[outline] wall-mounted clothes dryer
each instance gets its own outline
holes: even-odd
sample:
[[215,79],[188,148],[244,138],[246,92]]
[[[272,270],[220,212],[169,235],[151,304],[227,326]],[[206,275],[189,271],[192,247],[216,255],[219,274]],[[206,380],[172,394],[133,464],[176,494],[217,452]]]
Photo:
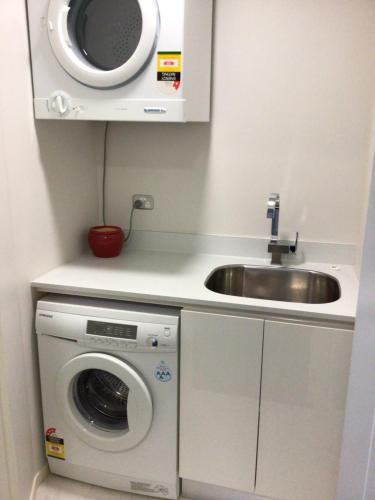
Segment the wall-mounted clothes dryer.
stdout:
[[98,120],[121,121],[160,121],[171,122],[208,121],[210,113],[211,57],[212,22],[212,0],[28,0],[29,24],[34,92],[35,118],[46,119]]

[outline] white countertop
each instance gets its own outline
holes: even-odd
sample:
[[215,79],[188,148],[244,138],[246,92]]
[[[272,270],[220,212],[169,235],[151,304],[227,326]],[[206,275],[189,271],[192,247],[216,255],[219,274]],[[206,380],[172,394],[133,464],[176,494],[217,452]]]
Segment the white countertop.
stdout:
[[119,257],[111,259],[99,259],[87,253],[71,263],[61,266],[39,277],[32,282],[32,286],[40,291],[142,302],[173,305],[180,307],[193,306],[257,313],[283,317],[310,318],[320,321],[353,322],[355,317],[357,300],[358,283],[354,268],[348,265],[333,266],[329,264],[317,263],[307,263],[291,266],[297,268],[313,270],[327,273],[338,279],[341,287],[341,298],[335,302],[326,304],[307,304],[255,299],[224,295],[213,292],[205,288],[204,284],[208,275],[219,266],[236,264],[253,265],[267,265],[269,261],[262,259],[221,255],[177,253],[159,251],[132,250],[128,249]]

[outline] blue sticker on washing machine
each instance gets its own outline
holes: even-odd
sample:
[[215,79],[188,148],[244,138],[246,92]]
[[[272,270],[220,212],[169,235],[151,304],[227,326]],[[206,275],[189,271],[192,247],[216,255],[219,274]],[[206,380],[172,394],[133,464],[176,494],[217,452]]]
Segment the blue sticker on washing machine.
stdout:
[[168,367],[164,361],[161,361],[159,365],[156,368],[154,372],[154,377],[161,382],[169,382],[172,378],[172,372],[170,368]]

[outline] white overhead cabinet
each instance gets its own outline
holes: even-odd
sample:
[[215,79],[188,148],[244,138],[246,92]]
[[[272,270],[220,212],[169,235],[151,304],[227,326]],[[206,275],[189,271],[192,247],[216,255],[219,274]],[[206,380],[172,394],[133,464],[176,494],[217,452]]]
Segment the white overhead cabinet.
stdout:
[[325,327],[200,312],[182,311],[181,344],[180,474],[183,478],[248,492],[282,500],[334,500],[336,488],[352,341],[352,331]]
[[262,320],[182,310],[181,342],[181,386],[180,419],[180,477],[249,492],[254,489],[257,443],[263,324]]
[[336,488],[349,372],[352,341],[352,331],[322,327],[265,321],[263,368],[257,476],[256,490],[258,494],[289,500],[334,500]]

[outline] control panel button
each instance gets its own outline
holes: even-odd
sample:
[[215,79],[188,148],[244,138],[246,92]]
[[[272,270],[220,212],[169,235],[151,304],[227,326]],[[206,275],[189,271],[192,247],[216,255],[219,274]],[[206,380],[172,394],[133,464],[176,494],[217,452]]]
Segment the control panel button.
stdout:
[[157,347],[159,344],[158,339],[155,337],[148,337],[146,342],[148,346]]
[[169,337],[171,336],[171,332],[170,328],[166,327],[164,329],[164,335],[165,337]]

